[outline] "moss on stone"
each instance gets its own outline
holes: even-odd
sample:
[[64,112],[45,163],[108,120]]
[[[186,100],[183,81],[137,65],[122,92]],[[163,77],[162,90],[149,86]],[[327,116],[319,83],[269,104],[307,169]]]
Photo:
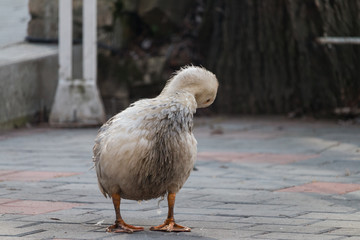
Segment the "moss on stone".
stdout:
[[24,117],[20,117],[4,122],[0,122],[0,130],[6,130],[15,128],[19,128],[24,126],[31,121],[32,117],[30,116],[22,116]]

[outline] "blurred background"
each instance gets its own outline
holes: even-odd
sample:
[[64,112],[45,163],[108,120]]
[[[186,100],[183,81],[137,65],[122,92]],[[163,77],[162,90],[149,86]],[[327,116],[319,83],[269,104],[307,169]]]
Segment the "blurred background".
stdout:
[[[199,0],[98,0],[98,77],[97,82],[108,118],[125,108],[132,102],[140,98],[156,96],[174,71],[185,65],[191,64],[203,66],[216,74],[220,83],[217,99],[211,108],[199,111],[199,115],[283,115],[293,118],[297,117],[334,118],[356,122],[360,122],[360,47],[359,43],[360,33],[360,0]],[[5,128],[21,126],[29,122],[46,122],[50,113],[58,78],[57,53],[56,47],[58,39],[58,0],[1,0],[0,47],[0,127]],[[74,77],[80,74],[76,64],[81,61],[82,23],[82,0],[73,0],[73,39]],[[318,38],[331,36],[346,39],[338,44],[322,42]],[[14,51],[22,51],[22,58],[14,59]],[[15,40],[9,40],[17,31],[22,33]],[[345,40],[349,37],[356,40],[350,42]],[[18,43],[19,38],[26,43]],[[9,19],[15,19],[13,24]]]

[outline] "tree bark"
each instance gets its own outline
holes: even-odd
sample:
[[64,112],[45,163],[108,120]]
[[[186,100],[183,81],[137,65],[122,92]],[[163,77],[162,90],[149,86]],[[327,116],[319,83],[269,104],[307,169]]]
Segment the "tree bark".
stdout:
[[209,0],[205,2],[206,7],[199,45],[205,60],[205,66],[215,72],[220,82],[219,94],[216,103],[216,110],[221,113],[248,113],[252,114],[265,113],[285,113],[294,112],[319,114],[332,112],[336,107],[359,107],[360,99],[360,45],[340,45],[320,44],[316,41],[316,37],[327,36],[360,36],[360,0],[351,0],[347,1],[339,0],[230,0]]

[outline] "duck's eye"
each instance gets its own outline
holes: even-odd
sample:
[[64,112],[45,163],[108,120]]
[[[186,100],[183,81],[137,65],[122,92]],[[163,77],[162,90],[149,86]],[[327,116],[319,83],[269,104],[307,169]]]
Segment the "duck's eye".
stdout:
[[206,102],[207,103],[209,103],[211,99],[207,99]]

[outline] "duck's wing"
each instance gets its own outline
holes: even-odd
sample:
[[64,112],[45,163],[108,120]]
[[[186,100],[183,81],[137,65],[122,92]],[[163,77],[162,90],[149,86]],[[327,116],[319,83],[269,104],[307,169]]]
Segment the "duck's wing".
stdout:
[[115,118],[116,120],[117,115],[116,115],[112,117],[104,124],[103,124],[101,128],[99,129],[97,137],[96,136],[95,143],[93,149],[93,155],[92,159],[94,163],[94,167],[99,162],[101,149],[101,140],[103,136],[106,131],[112,124],[114,120]]

